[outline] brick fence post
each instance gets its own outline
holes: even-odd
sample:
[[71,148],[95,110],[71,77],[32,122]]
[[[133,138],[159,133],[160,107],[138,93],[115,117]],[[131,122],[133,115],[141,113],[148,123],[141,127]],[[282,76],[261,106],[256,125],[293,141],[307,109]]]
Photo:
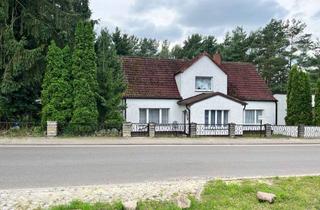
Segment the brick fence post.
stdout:
[[55,121],[47,121],[47,136],[50,137],[56,137],[58,133],[58,123]]
[[235,138],[235,132],[236,124],[234,123],[230,123],[228,126],[228,134],[230,138]]
[[193,138],[197,136],[197,124],[195,123],[191,123],[190,126],[190,137]]
[[132,123],[128,122],[126,122],[122,124],[122,136],[125,137],[131,137],[132,125]]
[[149,129],[148,128],[149,136],[150,137],[155,137],[155,125],[156,127],[155,123],[149,123],[148,127]]
[[266,138],[270,138],[272,135],[272,129],[271,124],[265,124],[265,136]]
[[303,124],[299,124],[301,125],[298,125],[298,138],[304,138],[305,134],[304,136],[305,132],[305,126]]

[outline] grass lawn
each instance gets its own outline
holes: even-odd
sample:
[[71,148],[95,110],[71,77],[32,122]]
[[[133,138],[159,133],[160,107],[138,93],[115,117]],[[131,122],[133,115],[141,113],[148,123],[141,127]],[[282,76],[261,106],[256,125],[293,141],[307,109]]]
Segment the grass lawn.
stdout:
[[[202,202],[198,201],[191,197],[192,205],[189,209],[196,210],[226,209],[243,210],[254,209],[265,210],[270,209],[279,210],[283,209],[291,210],[308,209],[320,210],[320,177],[300,177],[298,178],[278,178],[259,180],[229,181],[231,182],[217,181],[212,181],[207,184],[202,194]],[[79,202],[74,202],[66,206],[60,206],[51,208],[50,210],[69,210],[73,209],[90,210],[101,210],[122,209],[121,203],[112,204],[94,204],[92,205]],[[172,203],[168,202],[146,201],[142,201],[138,203],[138,210],[175,210],[179,208]],[[276,194],[277,198],[273,204],[259,202],[256,197],[257,190],[258,191],[270,192]]]

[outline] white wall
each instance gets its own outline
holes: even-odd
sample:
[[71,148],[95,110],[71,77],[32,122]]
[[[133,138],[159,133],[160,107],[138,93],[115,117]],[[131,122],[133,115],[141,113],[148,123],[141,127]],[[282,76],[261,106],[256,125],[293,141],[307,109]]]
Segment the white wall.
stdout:
[[229,110],[228,118],[229,116],[228,122],[231,123],[242,124],[243,120],[243,110],[244,106],[241,104],[228,99],[221,96],[216,96],[206,100],[198,102],[198,103],[192,105],[190,109],[191,109],[191,122],[199,123],[200,124],[204,124],[205,122],[205,110]]
[[169,123],[174,123],[172,122],[176,121],[179,123],[183,123],[183,112],[186,108],[183,106],[179,106],[177,103],[178,100],[166,99],[126,99],[127,108],[126,111],[126,121],[129,122],[135,123],[139,123],[139,109],[142,108],[169,108]]
[[[264,124],[268,123],[272,125],[274,125],[276,120],[276,104],[275,102],[253,101],[245,101],[248,103],[246,107],[246,110],[263,110],[263,112],[262,116],[263,120],[262,123]],[[243,122],[244,124],[244,121]]]
[[227,76],[217,65],[212,62],[212,60],[205,56],[199,60],[187,69],[182,73],[176,75],[176,81],[180,94],[183,99],[196,95],[197,95],[204,92],[195,91],[195,80],[196,76],[212,77],[213,91],[216,92],[220,92],[226,94],[227,94]]
[[286,125],[285,118],[287,114],[287,105],[286,98],[287,98],[285,94],[275,94],[274,96],[278,101],[278,119],[277,121],[278,125]]

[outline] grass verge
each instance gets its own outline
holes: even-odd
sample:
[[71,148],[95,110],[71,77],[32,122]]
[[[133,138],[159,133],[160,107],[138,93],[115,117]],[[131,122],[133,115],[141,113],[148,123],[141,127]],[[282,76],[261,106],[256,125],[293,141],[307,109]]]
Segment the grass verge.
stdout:
[[[203,190],[201,202],[191,197],[192,204],[190,210],[227,209],[233,210],[237,210],[241,209],[245,210],[249,209],[270,210],[268,209],[281,210],[320,209],[320,177],[304,177],[278,178],[255,180],[231,181],[226,182],[220,180],[208,182]],[[52,207],[50,210],[69,210],[73,209],[90,210],[117,210],[123,208],[121,203],[109,204],[104,204],[100,203],[94,204],[90,204],[79,202],[74,202],[65,206]],[[140,201],[138,204],[138,210],[178,210],[179,208],[171,202],[147,201]],[[277,196],[276,201],[272,204],[258,201],[256,197],[257,191],[261,191],[273,193]]]

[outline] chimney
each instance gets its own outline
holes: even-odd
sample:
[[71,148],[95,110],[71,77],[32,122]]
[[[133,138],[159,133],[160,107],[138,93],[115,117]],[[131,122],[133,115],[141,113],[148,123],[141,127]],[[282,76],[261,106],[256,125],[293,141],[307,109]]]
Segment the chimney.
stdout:
[[222,61],[222,58],[220,53],[218,52],[217,52],[213,55],[213,59],[216,64],[221,65]]

